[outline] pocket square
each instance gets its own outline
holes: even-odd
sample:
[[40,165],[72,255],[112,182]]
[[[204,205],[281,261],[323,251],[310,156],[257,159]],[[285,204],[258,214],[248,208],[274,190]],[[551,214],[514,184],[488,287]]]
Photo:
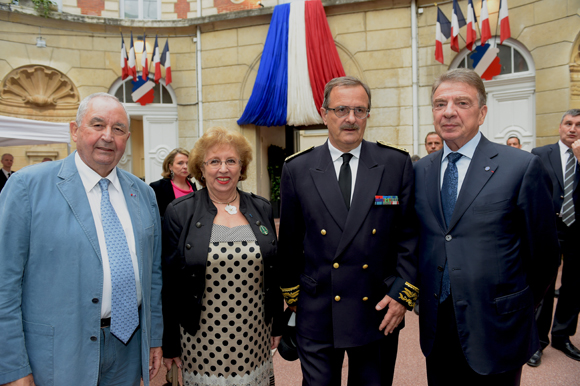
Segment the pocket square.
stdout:
[[375,196],[375,201],[374,205],[399,205],[398,196]]

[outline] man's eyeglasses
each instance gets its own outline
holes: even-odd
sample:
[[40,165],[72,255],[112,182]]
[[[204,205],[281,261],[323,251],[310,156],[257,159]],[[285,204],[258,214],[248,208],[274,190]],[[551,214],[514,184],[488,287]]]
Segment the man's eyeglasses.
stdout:
[[365,119],[367,118],[370,111],[369,109],[362,107],[357,107],[351,108],[347,106],[339,106],[335,108],[326,108],[326,110],[330,110],[334,111],[334,114],[339,118],[343,118],[350,114],[351,109],[353,111],[356,118],[361,119]]
[[236,159],[232,158],[229,158],[224,161],[223,161],[219,159],[212,159],[202,163],[209,167],[215,169],[217,169],[221,167],[222,163],[225,163],[226,167],[229,168],[233,168],[239,165],[241,165],[241,160]]

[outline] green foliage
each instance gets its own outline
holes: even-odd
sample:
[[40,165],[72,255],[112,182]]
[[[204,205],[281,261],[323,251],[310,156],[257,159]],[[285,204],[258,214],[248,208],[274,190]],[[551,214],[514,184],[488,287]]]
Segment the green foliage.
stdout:
[[51,5],[55,5],[57,4],[49,0],[31,0],[34,5],[35,10],[42,16],[46,18],[48,18],[51,11]]
[[270,200],[274,202],[275,201],[280,201],[280,184],[282,169],[283,164],[286,157],[285,149],[275,145],[270,145],[268,149],[268,172],[270,177],[271,187],[271,195]]

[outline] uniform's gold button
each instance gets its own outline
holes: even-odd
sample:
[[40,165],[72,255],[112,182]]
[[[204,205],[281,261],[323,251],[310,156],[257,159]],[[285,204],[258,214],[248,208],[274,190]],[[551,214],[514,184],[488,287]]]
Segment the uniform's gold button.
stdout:
[[335,302],[336,300],[337,302],[341,300],[340,296],[336,295],[338,296],[335,296],[334,300],[335,298]]
[[368,297],[362,297],[364,298],[361,300],[366,301],[368,300]]
[[373,235],[376,234],[376,229],[373,229],[372,232]]
[[326,230],[324,229],[321,230],[321,235],[324,235],[322,236],[326,235]]
[[368,267],[367,263],[366,265],[365,263],[362,268],[365,269],[369,268]]
[[339,264],[338,263],[334,263],[333,266],[336,270],[337,269],[339,268]]

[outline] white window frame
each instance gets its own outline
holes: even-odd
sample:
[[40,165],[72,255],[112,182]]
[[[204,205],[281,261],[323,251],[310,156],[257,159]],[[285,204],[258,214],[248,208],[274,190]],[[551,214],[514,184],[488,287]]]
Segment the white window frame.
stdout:
[[[138,0],[138,18],[133,20],[144,20],[143,13],[143,0]],[[124,4],[125,0],[120,0],[119,3],[119,9],[120,15],[118,16],[122,19],[125,19],[125,15]],[[145,19],[148,20],[161,20],[161,0],[157,0],[157,12],[156,19]]]

